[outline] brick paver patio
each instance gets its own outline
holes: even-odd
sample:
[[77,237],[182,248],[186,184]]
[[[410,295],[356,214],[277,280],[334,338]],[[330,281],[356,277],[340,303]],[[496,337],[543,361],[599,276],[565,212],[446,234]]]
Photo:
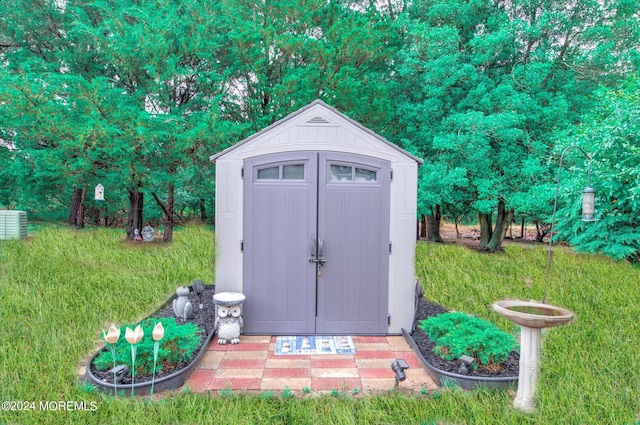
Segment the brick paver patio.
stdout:
[[359,392],[376,392],[387,391],[395,387],[395,375],[391,368],[391,364],[394,359],[401,358],[406,360],[410,367],[405,372],[408,378],[399,384],[399,388],[406,391],[419,392],[424,388],[430,391],[437,387],[416,355],[401,336],[356,336],[352,338],[356,348],[356,355],[315,355],[275,356],[275,336],[241,336],[240,345],[219,345],[215,337],[186,384],[195,392],[216,391],[227,388],[240,391],[281,391],[286,389],[297,392],[310,390],[314,392],[330,391],[334,390],[352,392],[355,388]]

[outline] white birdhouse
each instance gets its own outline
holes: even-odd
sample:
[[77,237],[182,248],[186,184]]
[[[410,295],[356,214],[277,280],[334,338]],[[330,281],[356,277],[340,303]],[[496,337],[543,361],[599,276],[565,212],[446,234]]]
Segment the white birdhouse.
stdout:
[[104,201],[104,188],[101,184],[97,184],[95,188],[95,192],[94,199],[98,201]]

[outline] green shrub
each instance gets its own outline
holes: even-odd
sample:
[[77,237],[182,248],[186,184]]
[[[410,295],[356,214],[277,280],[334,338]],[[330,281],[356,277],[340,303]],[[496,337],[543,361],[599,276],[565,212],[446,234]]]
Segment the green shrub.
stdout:
[[463,355],[474,357],[479,364],[486,365],[499,364],[505,360],[517,345],[517,341],[514,336],[500,330],[488,321],[459,312],[452,312],[438,315],[421,321],[419,326],[435,344],[434,353],[446,360],[454,360],[459,358]]
[[[152,332],[156,323],[161,322],[165,330],[164,337],[160,342],[156,369],[156,373],[164,369],[171,369],[182,363],[191,361],[201,344],[202,331],[197,325],[190,323],[179,325],[173,317],[166,318],[150,318],[143,320],[140,324],[144,332],[144,338],[137,344],[135,365],[136,375],[149,375],[153,373],[154,360],[153,359],[154,341],[152,337]],[[126,364],[132,371],[131,345],[125,340],[125,331],[127,326],[134,330],[135,325],[124,325],[120,327],[121,333],[119,339],[115,345],[116,349],[116,364]],[[97,355],[93,363],[98,370],[110,370],[113,366],[113,360],[110,348],[109,349]]]

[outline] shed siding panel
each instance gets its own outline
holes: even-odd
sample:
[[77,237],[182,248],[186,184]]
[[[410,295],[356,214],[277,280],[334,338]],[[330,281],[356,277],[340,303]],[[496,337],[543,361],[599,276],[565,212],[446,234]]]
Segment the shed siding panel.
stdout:
[[240,247],[242,236],[242,206],[241,197],[242,193],[241,176],[242,165],[235,161],[221,160],[216,165],[216,182],[217,186],[215,211],[216,221],[216,266],[215,270],[217,290],[220,292],[225,291],[242,292],[242,258]]
[[395,283],[389,286],[389,293],[391,321],[389,333],[399,333],[403,327],[409,330],[412,324],[414,308],[413,303],[415,279],[415,234],[417,199],[417,165],[412,167],[400,166],[394,169],[394,180],[391,184],[391,239],[393,248],[390,260],[390,281]]

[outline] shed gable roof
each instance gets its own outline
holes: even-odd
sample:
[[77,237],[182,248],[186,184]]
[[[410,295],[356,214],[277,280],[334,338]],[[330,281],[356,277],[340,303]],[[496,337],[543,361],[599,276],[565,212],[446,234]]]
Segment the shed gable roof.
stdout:
[[[340,121],[345,120],[352,125],[359,131],[367,135],[372,139],[394,149],[420,164],[424,163],[421,159],[413,155],[379,135],[320,100],[318,99],[290,114],[258,132],[242,140],[230,147],[210,157],[210,160],[215,163],[217,159],[249,143],[261,143],[257,141],[269,133],[278,132],[279,128],[283,130],[292,124],[301,127],[341,127]],[[309,117],[304,117],[305,113],[313,108],[316,112]],[[295,122],[297,118],[299,122]]]

